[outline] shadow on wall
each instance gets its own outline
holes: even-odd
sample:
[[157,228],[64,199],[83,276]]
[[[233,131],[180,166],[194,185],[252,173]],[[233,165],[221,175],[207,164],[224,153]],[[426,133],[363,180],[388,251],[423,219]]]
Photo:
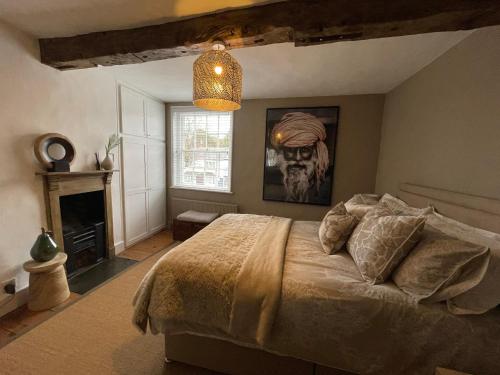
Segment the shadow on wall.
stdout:
[[0,32],[3,32],[6,28],[6,31],[13,40],[16,45],[21,46],[23,50],[35,60],[40,61],[40,54],[37,40],[29,35],[21,31],[7,22],[0,19]]
[[[44,198],[43,191],[43,183],[40,177],[34,173],[45,170],[41,164],[36,159],[33,148],[34,146],[34,141],[40,134],[28,134],[23,136],[14,137],[13,141],[6,144],[7,148],[3,150],[6,155],[12,155],[3,167],[3,172],[2,174],[4,178],[0,179],[0,190],[7,190],[15,191],[22,183],[24,190],[28,187],[29,192],[36,196],[42,204]],[[46,224],[45,215],[39,219],[44,225]],[[44,207],[41,206],[41,212],[44,212]]]
[[16,152],[16,160],[19,164],[16,168],[20,170],[32,170],[34,174],[37,171],[43,171],[44,167],[37,160],[34,153],[34,143],[37,137],[38,137],[42,134],[33,134],[35,133],[21,136],[16,138],[14,142],[13,147]]
[[[17,293],[28,286],[28,276],[23,269],[23,263],[30,259],[30,249],[39,233],[41,226],[47,226],[44,202],[43,182],[40,176],[36,176],[35,171],[44,169],[38,167],[33,150],[33,144],[38,134],[26,134],[19,136],[11,136],[12,141],[4,142],[2,152],[6,156],[0,177],[0,199],[2,206],[0,213],[0,225],[3,241],[0,245],[0,281],[5,281],[15,278]],[[12,310],[17,302],[13,302],[0,307],[0,314]]]
[[44,192],[42,176],[36,176],[36,172],[45,170],[44,166],[39,163],[34,154],[34,143],[36,139],[40,134],[30,134],[18,137],[14,143],[14,149],[17,151],[21,150],[21,155],[17,154],[16,160],[20,164],[16,167],[20,170],[32,171],[32,176],[26,175],[26,180],[30,180],[30,192],[35,196],[40,204],[39,211],[39,218],[38,222],[47,229],[47,222]]

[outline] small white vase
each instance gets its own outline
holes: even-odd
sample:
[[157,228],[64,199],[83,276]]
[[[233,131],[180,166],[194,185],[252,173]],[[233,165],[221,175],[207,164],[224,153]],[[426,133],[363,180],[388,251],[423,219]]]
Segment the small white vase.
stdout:
[[114,166],[113,160],[111,158],[109,154],[107,154],[105,158],[102,160],[101,165],[101,169],[106,170],[113,170]]

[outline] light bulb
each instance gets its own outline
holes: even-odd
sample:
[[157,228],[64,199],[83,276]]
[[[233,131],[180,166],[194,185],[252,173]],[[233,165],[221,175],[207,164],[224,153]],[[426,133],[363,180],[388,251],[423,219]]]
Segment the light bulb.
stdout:
[[215,66],[214,70],[217,75],[221,75],[223,70],[221,66]]

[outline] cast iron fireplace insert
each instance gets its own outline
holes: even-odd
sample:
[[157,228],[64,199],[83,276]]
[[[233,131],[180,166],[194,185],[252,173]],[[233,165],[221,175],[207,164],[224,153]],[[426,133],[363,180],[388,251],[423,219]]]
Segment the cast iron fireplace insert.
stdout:
[[103,191],[90,192],[70,195],[60,197],[61,217],[62,221],[64,246],[68,259],[66,263],[66,270],[69,278],[81,273],[104,260],[106,254],[105,217],[104,198]]

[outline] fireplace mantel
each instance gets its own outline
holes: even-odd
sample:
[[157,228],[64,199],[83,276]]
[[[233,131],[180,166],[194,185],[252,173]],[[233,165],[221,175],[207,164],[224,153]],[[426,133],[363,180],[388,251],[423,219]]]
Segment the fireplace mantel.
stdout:
[[78,172],[38,172],[35,174],[43,177],[45,194],[47,221],[49,228],[53,233],[55,241],[62,251],[64,251],[63,228],[62,223],[60,201],[61,196],[99,191],[103,191],[104,198],[107,257],[113,257],[115,253],[114,244],[112,208],[111,187],[111,182],[113,173],[118,171],[80,171]]

